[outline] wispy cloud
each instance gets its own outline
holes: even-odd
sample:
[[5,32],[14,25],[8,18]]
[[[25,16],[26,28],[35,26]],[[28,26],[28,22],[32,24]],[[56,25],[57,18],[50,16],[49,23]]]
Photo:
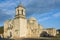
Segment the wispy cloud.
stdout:
[[60,12],[56,13],[51,16],[56,17],[60,17]]
[[37,20],[40,22],[45,21],[51,18],[49,17],[44,17],[44,18]]
[[[40,18],[40,19],[38,18],[39,19],[38,21],[40,22],[47,21],[48,19],[52,19],[53,18],[54,19],[55,18],[55,19],[60,17],[60,12],[54,13],[52,15],[48,16],[49,14],[48,15],[46,14],[46,16],[45,15],[42,15],[42,16],[45,16],[43,18]],[[37,16],[36,17],[37,17]],[[47,16],[47,17],[46,17]]]

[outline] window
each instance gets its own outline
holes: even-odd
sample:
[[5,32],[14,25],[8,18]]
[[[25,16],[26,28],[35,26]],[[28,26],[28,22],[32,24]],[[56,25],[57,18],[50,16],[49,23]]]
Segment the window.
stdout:
[[23,9],[22,11],[22,16],[23,14]]
[[18,30],[15,30],[16,34],[18,34]]
[[10,24],[7,29],[9,30],[13,28],[14,27]]
[[18,16],[19,14],[19,9],[18,11]]
[[12,32],[10,32],[10,37],[12,37]]

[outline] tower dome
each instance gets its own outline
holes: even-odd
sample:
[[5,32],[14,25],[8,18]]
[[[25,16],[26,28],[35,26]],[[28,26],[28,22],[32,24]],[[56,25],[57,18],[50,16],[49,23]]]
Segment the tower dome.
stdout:
[[37,20],[33,17],[32,17],[28,20]]
[[17,8],[20,7],[24,8],[24,7],[21,2],[17,7]]

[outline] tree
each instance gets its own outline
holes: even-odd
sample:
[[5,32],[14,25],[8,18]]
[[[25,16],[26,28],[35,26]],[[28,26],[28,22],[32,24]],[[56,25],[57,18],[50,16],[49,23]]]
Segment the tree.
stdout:
[[60,29],[58,29],[57,30],[60,34]]
[[1,35],[4,31],[4,27],[2,26],[0,26],[0,33]]

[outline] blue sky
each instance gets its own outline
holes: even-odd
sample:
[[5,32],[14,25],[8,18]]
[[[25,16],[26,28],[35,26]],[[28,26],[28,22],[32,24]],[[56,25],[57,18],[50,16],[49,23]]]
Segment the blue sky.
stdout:
[[16,7],[20,4],[21,1],[22,5],[26,8],[26,17],[28,18],[32,17],[31,16],[36,18],[37,19],[39,24],[43,26],[45,28],[53,28],[60,29],[60,0],[0,0],[0,26],[3,26],[4,25],[4,21],[11,19],[13,19],[15,15],[15,11]]

